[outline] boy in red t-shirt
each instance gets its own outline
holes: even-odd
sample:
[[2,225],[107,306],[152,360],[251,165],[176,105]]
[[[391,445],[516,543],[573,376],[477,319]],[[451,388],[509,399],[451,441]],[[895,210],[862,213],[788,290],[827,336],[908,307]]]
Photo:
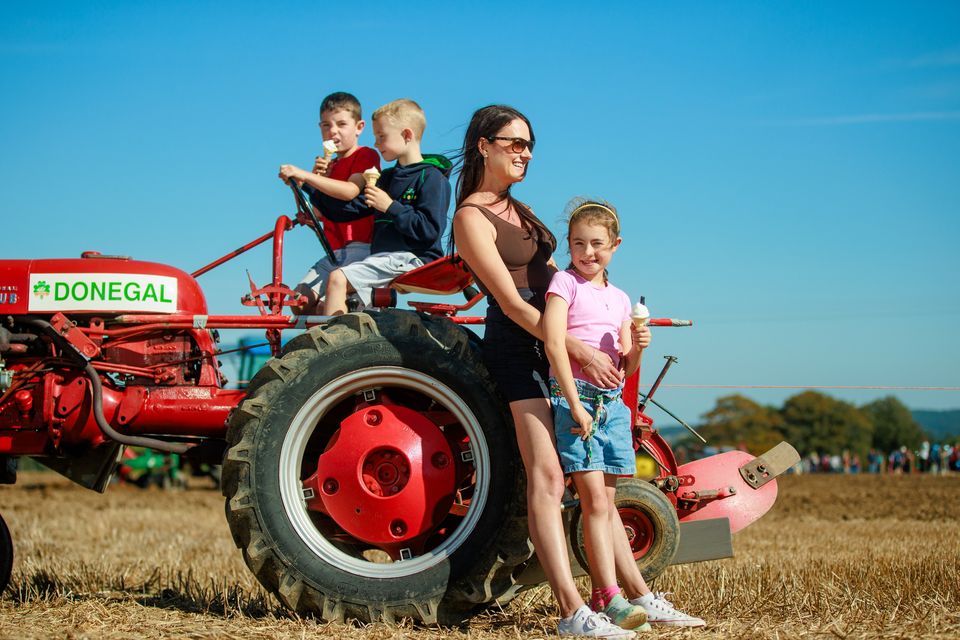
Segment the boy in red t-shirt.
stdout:
[[336,92],[325,97],[320,106],[320,129],[326,148],[331,141],[336,147],[336,158],[329,160],[317,155],[312,173],[291,165],[281,165],[279,175],[285,183],[292,178],[298,181],[310,197],[310,201],[323,224],[324,233],[339,264],[333,264],[326,255],[312,267],[297,286],[296,291],[307,297],[308,301],[304,306],[291,309],[298,314],[316,313],[325,294],[329,273],[337,268],[366,258],[370,253],[370,245],[373,233],[373,216],[368,213],[360,217],[345,217],[331,213],[330,200],[350,201],[359,195],[361,180],[350,182],[351,175],[361,174],[367,169],[380,166],[380,158],[375,150],[358,145],[358,138],[365,126],[361,113],[361,105],[355,96],[344,92]]

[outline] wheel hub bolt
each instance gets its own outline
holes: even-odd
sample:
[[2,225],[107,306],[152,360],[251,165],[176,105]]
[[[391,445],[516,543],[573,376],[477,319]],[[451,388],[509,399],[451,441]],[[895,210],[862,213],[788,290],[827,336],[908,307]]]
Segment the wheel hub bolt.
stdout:
[[407,526],[405,522],[399,519],[392,521],[390,527],[391,534],[396,537],[400,537],[404,535],[407,530]]
[[326,479],[323,484],[323,490],[325,494],[331,495],[335,494],[339,488],[339,484],[337,480],[332,478]]
[[447,467],[450,461],[448,456],[442,452],[438,452],[433,455],[431,460],[434,467],[441,469]]
[[382,421],[382,413],[376,410],[371,410],[365,415],[365,420],[368,425],[373,426],[379,425]]

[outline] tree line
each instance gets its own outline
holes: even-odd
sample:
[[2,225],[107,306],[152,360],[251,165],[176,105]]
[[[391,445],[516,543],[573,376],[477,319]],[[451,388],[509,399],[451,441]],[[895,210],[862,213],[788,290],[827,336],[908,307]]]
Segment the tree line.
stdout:
[[906,406],[895,397],[888,396],[858,407],[852,404],[815,391],[806,391],[786,399],[781,407],[760,404],[747,397],[737,394],[719,398],[714,408],[705,414],[699,430],[711,445],[738,447],[758,455],[784,440],[788,441],[803,455],[813,452],[820,454],[834,454],[844,450],[864,456],[871,450],[889,452],[902,446],[914,450],[928,437]]

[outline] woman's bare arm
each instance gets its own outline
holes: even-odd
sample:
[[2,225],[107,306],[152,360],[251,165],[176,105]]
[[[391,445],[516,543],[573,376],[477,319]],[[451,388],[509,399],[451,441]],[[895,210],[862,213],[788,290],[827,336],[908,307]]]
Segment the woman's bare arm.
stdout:
[[540,312],[522,299],[517,290],[507,268],[496,247],[496,230],[480,211],[472,207],[463,207],[455,213],[453,223],[458,252],[468,265],[473,273],[484,283],[503,311],[505,315],[535,337],[542,339],[543,335],[540,326]]

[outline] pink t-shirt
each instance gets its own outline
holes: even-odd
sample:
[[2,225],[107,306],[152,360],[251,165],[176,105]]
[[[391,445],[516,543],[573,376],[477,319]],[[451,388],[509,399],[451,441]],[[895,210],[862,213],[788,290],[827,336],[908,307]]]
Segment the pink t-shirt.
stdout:
[[[609,355],[615,363],[619,363],[621,347],[619,339],[622,323],[630,321],[631,304],[628,296],[623,291],[608,283],[605,287],[599,288],[588,282],[573,269],[555,273],[548,288],[547,296],[556,295],[564,299],[568,304],[567,332],[573,336]],[[587,379],[582,374],[580,365],[571,358],[571,367],[574,378]]]

